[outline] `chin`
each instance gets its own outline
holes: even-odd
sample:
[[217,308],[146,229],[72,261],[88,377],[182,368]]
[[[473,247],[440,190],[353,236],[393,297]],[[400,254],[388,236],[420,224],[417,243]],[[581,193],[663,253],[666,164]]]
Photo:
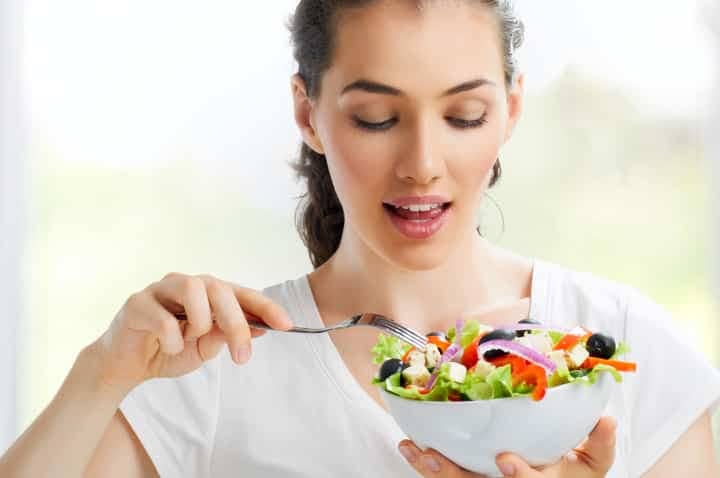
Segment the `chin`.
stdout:
[[442,244],[439,243],[419,245],[415,247],[406,247],[392,246],[385,248],[384,253],[386,260],[401,269],[409,271],[427,271],[435,269],[447,262],[450,254],[450,245],[446,242]]

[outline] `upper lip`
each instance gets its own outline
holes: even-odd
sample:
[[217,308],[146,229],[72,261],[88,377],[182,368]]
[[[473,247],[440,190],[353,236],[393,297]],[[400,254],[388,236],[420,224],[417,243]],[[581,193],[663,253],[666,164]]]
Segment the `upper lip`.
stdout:
[[450,201],[447,197],[438,195],[428,195],[426,196],[410,196],[400,197],[384,202],[387,204],[397,207],[405,207],[411,205],[442,204],[450,202]]

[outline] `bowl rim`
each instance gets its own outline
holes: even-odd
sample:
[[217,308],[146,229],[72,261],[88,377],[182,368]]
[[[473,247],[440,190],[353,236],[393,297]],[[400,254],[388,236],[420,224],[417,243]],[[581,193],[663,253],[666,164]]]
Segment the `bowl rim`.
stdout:
[[[444,401],[428,400],[419,400],[402,397],[386,390],[384,387],[377,384],[376,386],[380,389],[381,393],[390,396],[395,399],[412,403],[425,404],[428,406],[447,406],[449,403],[452,406],[469,406],[473,404],[483,403],[487,404],[511,401],[526,400],[534,401],[530,395],[516,396],[482,400],[452,401],[448,400]],[[592,384],[569,382],[546,389],[546,394],[544,398],[538,402],[544,401],[550,393],[555,393],[559,389],[565,390],[571,385],[591,388],[596,387],[601,380],[608,380],[612,383],[608,386],[614,386],[613,384],[617,383],[611,373],[601,373],[596,382]]]

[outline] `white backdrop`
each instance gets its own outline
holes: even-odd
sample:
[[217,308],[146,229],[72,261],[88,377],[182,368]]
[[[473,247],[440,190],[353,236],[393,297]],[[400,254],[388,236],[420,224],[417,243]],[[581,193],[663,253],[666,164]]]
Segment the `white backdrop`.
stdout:
[[[295,187],[284,161],[267,158],[289,158],[297,145],[297,131],[292,123],[288,82],[292,69],[283,21],[297,0],[272,0],[249,8],[245,3],[229,0],[207,2],[130,0],[110,6],[90,0],[0,0],[0,255],[0,302],[2,306],[0,342],[0,450],[15,436],[18,336],[23,317],[21,260],[25,235],[24,136],[19,120],[22,105],[19,94],[21,59],[28,76],[23,84],[28,88],[28,104],[33,126],[51,135],[48,139],[69,158],[129,166],[178,156],[171,147],[184,137],[195,156],[230,165],[244,151],[255,151],[254,157],[243,157],[240,181],[261,201],[288,210],[295,205],[286,192]],[[679,4],[671,0],[624,1],[608,0],[582,3],[575,0],[519,0],[520,11],[528,22],[528,44],[520,51],[533,88],[542,88],[571,61],[613,81],[623,81],[646,105],[675,114],[696,115],[698,106],[707,104],[709,77],[703,48],[710,44],[697,36],[695,1]],[[714,160],[716,205],[720,203],[720,97],[708,117],[708,138],[714,148],[709,157]],[[266,117],[278,118],[276,130],[266,137],[247,127],[248,134],[238,135],[235,131]],[[682,56],[684,63],[668,68],[663,54],[674,46],[688,53]],[[716,0],[708,0],[708,8],[714,2],[718,50],[720,57],[720,6]],[[607,43],[626,40],[641,25],[650,26],[621,49]],[[674,18],[677,35],[665,34],[666,18]],[[30,28],[21,34],[21,4]],[[715,208],[717,236],[720,240],[720,208]],[[643,58],[643,68],[635,68],[638,56]],[[28,41],[21,57],[21,37]],[[615,35],[607,35],[610,22]],[[607,50],[626,55],[606,55]],[[279,96],[267,98],[270,90]]]
[[21,269],[24,233],[25,191],[23,170],[26,164],[22,159],[24,134],[20,119],[21,112],[19,68],[21,28],[20,0],[0,0],[0,306],[2,311],[0,318],[0,450],[5,450],[15,436],[17,411],[16,394],[17,372],[18,331],[22,315],[22,292]]

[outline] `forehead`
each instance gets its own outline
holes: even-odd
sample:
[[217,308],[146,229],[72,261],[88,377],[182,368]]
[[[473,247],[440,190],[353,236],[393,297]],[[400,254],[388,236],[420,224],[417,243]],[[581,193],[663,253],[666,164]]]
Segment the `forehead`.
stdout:
[[361,78],[385,82],[404,90],[420,94],[442,90],[481,75],[502,85],[504,76],[501,41],[498,24],[493,12],[475,0],[442,0],[421,2],[400,0],[380,0],[361,8],[347,10],[338,18],[333,56],[326,80],[336,88]]

